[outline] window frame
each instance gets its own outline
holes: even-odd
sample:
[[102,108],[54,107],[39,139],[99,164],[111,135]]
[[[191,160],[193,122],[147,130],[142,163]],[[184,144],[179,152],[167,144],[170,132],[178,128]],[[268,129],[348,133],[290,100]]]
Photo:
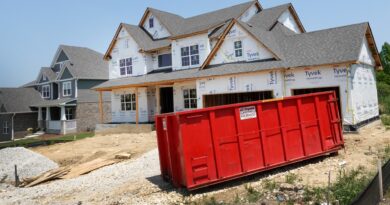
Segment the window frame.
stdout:
[[[242,40],[236,40],[238,41],[234,41],[234,49],[235,57],[239,58],[243,57],[243,49]],[[240,47],[239,46],[238,48],[236,43],[239,43]],[[237,55],[239,51],[240,55]]]
[[[181,57],[182,67],[188,67],[196,65],[200,65],[200,58],[199,47],[198,43],[193,45],[181,47],[180,51]],[[196,48],[196,50],[194,49],[192,48]],[[188,64],[187,65],[187,60],[188,62]],[[186,60],[184,60],[185,58]],[[185,61],[186,63],[184,63]]]
[[3,124],[3,131],[2,129],[3,133],[4,134],[9,134],[9,128],[8,121],[4,121]]
[[[197,109],[197,92],[196,88],[186,88],[184,89],[183,90],[183,105],[184,109]],[[186,106],[186,101],[188,101],[188,106]],[[188,96],[186,98],[186,91]],[[193,93],[194,91],[195,95],[193,97]],[[194,104],[192,103],[193,101],[194,103]]]
[[[62,82],[62,95],[65,97],[71,96],[72,94],[72,82],[70,81],[64,81],[66,82]],[[65,93],[65,91],[69,91],[69,93]],[[70,86],[69,87],[69,88],[66,87]]]
[[134,93],[128,93],[124,94],[121,94],[120,97],[120,107],[121,111],[136,111],[136,94]]
[[[51,86],[49,85],[42,85],[41,90],[41,97],[46,99],[49,98],[50,98],[51,94]],[[44,94],[47,93],[47,96]],[[45,89],[46,87],[47,89],[47,90]]]
[[[119,59],[119,72],[120,76],[129,76],[133,74],[133,65],[132,61],[133,63],[132,57],[127,58]],[[123,68],[124,73],[123,75],[122,72],[123,74],[122,70]],[[124,64],[121,63],[123,62]]]
[[149,25],[149,28],[154,28],[154,17],[150,17],[148,21]]
[[[74,120],[76,119],[75,108],[73,107],[65,107],[65,112],[66,120]],[[71,111],[72,110],[74,111]]]
[[[158,67],[159,69],[164,68],[168,68],[172,67],[172,55],[171,53],[167,53],[165,54],[161,54],[157,56],[158,63],[157,61]],[[162,66],[160,66],[160,55],[162,60],[163,59],[162,56],[166,55],[164,56],[169,55],[170,57],[170,65]]]

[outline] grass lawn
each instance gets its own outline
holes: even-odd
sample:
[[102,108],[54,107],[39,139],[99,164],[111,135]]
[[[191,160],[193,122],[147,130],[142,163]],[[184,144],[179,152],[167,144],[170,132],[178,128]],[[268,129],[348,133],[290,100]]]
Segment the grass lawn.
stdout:
[[78,133],[66,135],[47,138],[40,136],[32,138],[17,140],[13,142],[1,143],[0,144],[0,149],[8,147],[29,147],[43,145],[51,145],[57,143],[69,142],[70,141],[78,140],[94,136],[94,133],[90,132],[85,132],[87,133]]

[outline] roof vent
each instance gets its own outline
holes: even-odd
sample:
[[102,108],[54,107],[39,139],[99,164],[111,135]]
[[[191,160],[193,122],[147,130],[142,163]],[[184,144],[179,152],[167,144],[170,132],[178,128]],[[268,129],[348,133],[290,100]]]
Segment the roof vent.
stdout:
[[246,24],[250,27],[253,27],[253,25],[249,23]]

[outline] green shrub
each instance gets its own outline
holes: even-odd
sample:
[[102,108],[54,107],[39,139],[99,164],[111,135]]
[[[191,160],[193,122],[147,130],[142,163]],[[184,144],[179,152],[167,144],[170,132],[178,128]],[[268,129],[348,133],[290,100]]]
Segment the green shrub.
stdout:
[[251,203],[253,203],[259,201],[259,200],[262,196],[262,194],[254,188],[253,187],[249,185],[245,185],[245,187],[244,187],[247,192],[246,194],[247,200]]
[[386,126],[390,126],[390,115],[384,114],[386,115],[382,115],[381,117],[382,123]]
[[355,169],[349,171],[341,170],[338,175],[335,183],[331,185],[330,189],[331,191],[332,198],[337,199],[340,203],[340,205],[347,205],[351,203],[365,187],[369,182],[369,175],[366,171],[364,167],[357,167],[359,168]]
[[289,184],[294,184],[298,179],[298,175],[293,173],[288,173],[285,177],[285,182]]
[[272,191],[277,188],[277,184],[274,180],[266,179],[265,179],[262,184],[263,184],[263,188],[267,190]]

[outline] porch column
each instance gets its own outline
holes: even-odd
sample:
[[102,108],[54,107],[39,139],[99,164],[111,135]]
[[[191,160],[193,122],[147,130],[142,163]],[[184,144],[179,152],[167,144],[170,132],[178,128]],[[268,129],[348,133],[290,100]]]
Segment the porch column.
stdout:
[[160,87],[158,86],[156,86],[156,114],[160,114],[161,110],[160,103]]
[[104,117],[103,102],[102,91],[99,91],[99,105],[100,119],[100,123],[103,124],[104,122]]
[[61,121],[66,121],[67,120],[66,117],[65,110],[65,106],[61,106]]
[[50,107],[46,107],[46,121],[50,121],[51,120]]
[[42,119],[42,108],[40,107],[38,107],[38,121],[41,121]]
[[136,87],[135,90],[135,94],[136,100],[135,98],[136,102],[136,124],[138,128],[139,120],[139,112],[138,97],[138,87]]

